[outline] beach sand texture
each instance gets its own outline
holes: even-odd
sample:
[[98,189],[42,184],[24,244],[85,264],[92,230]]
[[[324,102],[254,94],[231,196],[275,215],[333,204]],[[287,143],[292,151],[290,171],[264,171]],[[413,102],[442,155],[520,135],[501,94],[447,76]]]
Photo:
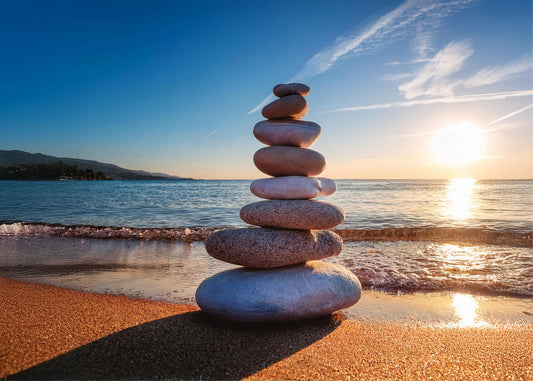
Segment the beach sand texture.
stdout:
[[220,322],[209,317],[194,306],[175,305],[115,296],[91,294],[0,278],[0,378],[27,379],[144,379],[163,378],[190,379],[313,379],[321,380],[358,379],[450,379],[464,380],[495,379],[533,379],[533,327],[529,325],[509,325],[481,328],[448,328],[428,324],[372,323],[340,319],[341,315],[281,325],[243,325]]

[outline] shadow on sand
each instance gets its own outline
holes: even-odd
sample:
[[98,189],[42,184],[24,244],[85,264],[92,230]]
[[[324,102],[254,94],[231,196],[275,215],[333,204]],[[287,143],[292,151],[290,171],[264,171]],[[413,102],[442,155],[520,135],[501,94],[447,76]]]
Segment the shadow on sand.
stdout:
[[100,339],[9,377],[8,379],[149,379],[160,378],[195,379],[239,379],[253,374],[295,353],[321,339],[333,331],[340,323],[339,316],[331,316],[298,322],[272,325],[240,324],[221,322],[199,311],[172,316],[129,328]]

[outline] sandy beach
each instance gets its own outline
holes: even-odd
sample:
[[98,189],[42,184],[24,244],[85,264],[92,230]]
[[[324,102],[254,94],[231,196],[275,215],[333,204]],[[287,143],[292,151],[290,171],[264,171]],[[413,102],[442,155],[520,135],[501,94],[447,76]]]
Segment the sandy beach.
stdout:
[[342,314],[301,322],[269,326],[229,324],[211,319],[193,306],[168,304],[108,295],[91,294],[48,286],[25,283],[0,277],[0,378],[27,379],[140,379],[163,378],[190,379],[415,379],[533,379],[533,326],[526,324],[478,328],[449,328],[420,323],[362,322],[343,319]]

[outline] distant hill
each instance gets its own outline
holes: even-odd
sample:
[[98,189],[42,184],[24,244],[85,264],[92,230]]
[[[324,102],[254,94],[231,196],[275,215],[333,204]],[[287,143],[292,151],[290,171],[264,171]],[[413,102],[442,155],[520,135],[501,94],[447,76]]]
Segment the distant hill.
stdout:
[[141,170],[131,170],[123,168],[113,164],[104,163],[92,160],[87,160],[64,157],[58,157],[36,153],[34,154],[18,150],[0,150],[0,167],[5,167],[35,164],[47,164],[56,163],[60,161],[66,164],[77,166],[79,170],[91,170],[95,172],[104,172],[109,178],[117,180],[191,180],[190,178],[186,178],[159,173],[153,173]]

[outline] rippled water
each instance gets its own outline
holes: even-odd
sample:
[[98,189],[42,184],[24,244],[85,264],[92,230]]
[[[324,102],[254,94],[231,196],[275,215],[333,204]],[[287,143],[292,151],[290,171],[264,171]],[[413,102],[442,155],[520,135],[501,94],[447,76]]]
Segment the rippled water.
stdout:
[[[245,204],[261,200],[249,193],[249,180],[231,181],[70,181],[30,182],[0,181],[0,222],[13,221],[58,223],[68,225],[88,224],[101,226],[130,227],[202,227],[245,226],[239,218],[239,210]],[[441,181],[395,180],[337,180],[338,191],[331,196],[324,199],[340,206],[346,210],[346,221],[338,228],[351,229],[373,229],[435,226],[440,227],[468,227],[518,232],[531,232],[533,228],[533,180],[501,181],[475,181],[468,178]]]
[[[137,288],[164,295],[175,294],[187,300],[198,283],[207,276],[231,266],[208,257],[201,241],[213,230],[226,226],[246,226],[239,218],[239,210],[245,204],[259,200],[249,192],[250,181],[200,181],[24,182],[0,181],[0,274],[15,277],[68,280],[80,288],[93,284],[98,290],[119,290],[128,287],[128,283],[145,282]],[[324,199],[345,208],[347,219],[336,231],[345,238],[345,248],[341,256],[327,260],[342,263],[356,273],[366,289],[393,292],[462,292],[533,298],[533,181],[475,181],[468,178],[442,181],[339,180],[336,194]],[[171,278],[176,280],[177,287],[168,286]]]
[[[501,295],[525,297],[533,297],[533,249],[493,245],[460,245],[422,241],[376,242],[345,242],[342,254],[326,260],[343,264],[357,275],[364,288],[392,292],[435,291],[462,291],[487,295]],[[207,253],[202,242],[185,243],[181,242],[124,240],[120,239],[109,240],[45,237],[8,237],[0,240],[0,274],[12,277],[67,277],[90,278],[94,273],[107,278],[99,280],[103,285],[134,271],[141,272],[140,281],[152,278],[168,279],[174,277],[178,286],[190,295],[202,279],[215,273],[235,266],[211,258]]]
[[[506,322],[533,322],[533,251],[523,248],[511,248],[503,246],[462,246],[418,241],[414,242],[348,242],[339,256],[325,260],[343,264],[358,276],[365,290],[359,303],[345,311],[346,316],[359,319],[419,320],[470,326],[478,324]],[[22,280],[93,292],[118,294],[135,297],[179,303],[194,303],[195,290],[203,279],[236,266],[212,259],[206,252],[202,242],[185,243],[181,241],[149,241],[114,239],[110,240],[49,237],[11,237],[0,240],[0,275]]]

